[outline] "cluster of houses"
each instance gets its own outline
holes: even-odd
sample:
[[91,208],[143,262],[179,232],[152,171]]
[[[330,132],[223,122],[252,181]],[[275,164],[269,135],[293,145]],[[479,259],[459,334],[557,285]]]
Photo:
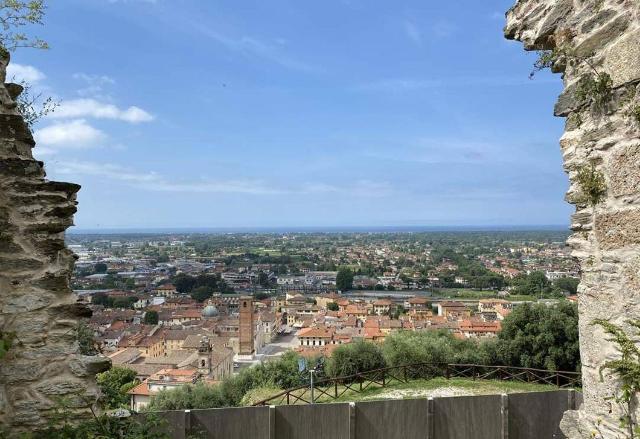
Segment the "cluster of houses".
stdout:
[[[89,322],[103,351],[110,357],[114,365],[134,370],[142,383],[130,391],[132,408],[137,411],[148,404],[150,397],[159,390],[198,381],[218,382],[233,374],[237,362],[263,352],[265,347],[284,334],[294,337],[291,347],[303,355],[330,355],[337,346],[361,340],[381,342],[393,331],[446,330],[461,338],[492,337],[500,331],[501,320],[512,311],[512,303],[502,299],[486,299],[473,303],[454,301],[432,302],[429,297],[416,296],[367,299],[351,298],[335,293],[308,295],[294,293],[257,300],[236,294],[216,294],[204,303],[199,303],[190,297],[178,294],[173,286],[165,284],[156,288],[152,300],[145,304],[134,304],[135,309],[113,309],[93,304],[94,313]],[[118,290],[102,293],[118,297],[128,292]]]

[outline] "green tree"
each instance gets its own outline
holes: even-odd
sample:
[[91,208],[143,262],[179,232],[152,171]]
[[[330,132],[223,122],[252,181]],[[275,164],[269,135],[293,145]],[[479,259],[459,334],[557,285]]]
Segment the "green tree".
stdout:
[[341,345],[335,349],[327,365],[327,374],[333,377],[338,377],[351,375],[362,372],[386,367],[386,362],[379,346],[370,342],[360,341],[344,345]]
[[269,278],[268,274],[263,271],[260,271],[258,277],[258,281],[259,285],[265,288],[268,288],[270,285]]
[[337,303],[335,302],[329,302],[327,305],[327,310],[332,311],[338,311],[339,309],[339,307]]
[[136,372],[130,369],[119,367],[113,367],[107,371],[96,375],[96,380],[102,392],[102,399],[107,408],[111,409],[128,407],[130,398],[127,392],[137,385],[139,382],[136,378]]
[[551,284],[544,273],[540,271],[534,271],[525,275],[521,275],[517,277],[512,281],[514,285],[514,293],[525,295],[538,295],[540,296],[552,293]]
[[566,292],[570,294],[577,294],[577,288],[579,283],[579,279],[568,277],[564,277],[558,279],[553,282],[554,286],[560,290]]
[[94,265],[94,272],[97,273],[106,273],[108,268],[106,264],[101,262],[98,263]]
[[502,359],[507,365],[554,370],[563,370],[570,371],[579,370],[580,360],[578,338],[578,312],[576,304],[566,301],[562,301],[555,305],[549,306],[542,304],[524,304],[517,307],[505,319],[502,323],[502,330],[498,334],[499,349]]
[[209,287],[205,286],[201,286],[196,288],[192,290],[190,294],[193,299],[199,302],[203,302],[208,299],[212,297],[214,291]]
[[337,271],[336,284],[337,289],[341,291],[345,291],[351,289],[353,283],[354,275],[351,269],[347,267],[342,267]]
[[157,311],[149,311],[145,312],[144,321],[145,324],[153,325],[157,325],[159,320],[159,316]]

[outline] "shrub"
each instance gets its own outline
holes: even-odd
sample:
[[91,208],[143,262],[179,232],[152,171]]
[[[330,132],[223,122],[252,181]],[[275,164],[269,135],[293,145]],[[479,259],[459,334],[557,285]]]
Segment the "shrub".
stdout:
[[361,341],[348,344],[342,345],[335,349],[327,365],[327,375],[334,377],[339,377],[352,375],[370,370],[383,368],[387,365],[380,347],[374,343],[368,342]]
[[130,398],[127,392],[139,383],[136,377],[136,372],[130,369],[119,367],[114,367],[107,371],[96,375],[96,380],[102,393],[102,399],[105,406],[110,409],[120,408],[124,408],[128,407]]
[[229,405],[222,393],[220,386],[197,383],[198,384],[181,386],[175,389],[169,390],[164,390],[153,396],[149,405],[146,411],[165,410],[200,409],[207,408],[224,407]]

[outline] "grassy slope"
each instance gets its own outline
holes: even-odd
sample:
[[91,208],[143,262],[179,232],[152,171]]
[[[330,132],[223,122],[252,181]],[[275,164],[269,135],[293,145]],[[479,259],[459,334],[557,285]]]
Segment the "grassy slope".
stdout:
[[[454,378],[448,380],[444,378],[434,378],[429,380],[416,380],[405,383],[396,382],[386,387],[370,387],[360,392],[348,390],[336,400],[330,399],[323,395],[316,394],[317,402],[353,402],[371,400],[398,399],[423,398],[430,397],[495,394],[557,390],[555,386],[496,380],[483,380],[475,381],[470,379]],[[339,388],[339,392],[342,392],[343,388]]]

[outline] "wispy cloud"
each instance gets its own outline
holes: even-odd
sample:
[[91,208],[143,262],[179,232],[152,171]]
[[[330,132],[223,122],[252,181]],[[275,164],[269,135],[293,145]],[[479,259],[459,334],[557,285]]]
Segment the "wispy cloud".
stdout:
[[257,180],[219,180],[181,181],[169,180],[157,172],[141,172],[114,164],[103,163],[70,161],[63,163],[55,163],[54,172],[67,175],[85,175],[102,177],[127,183],[139,188],[151,191],[170,192],[215,193],[233,193],[256,194],[264,195],[282,193],[278,189],[270,187]]
[[531,81],[527,76],[519,77],[505,77],[501,76],[489,77],[472,77],[467,76],[463,77],[450,77],[446,79],[426,78],[394,78],[386,79],[364,83],[352,87],[352,90],[366,92],[389,92],[398,93],[432,89],[445,88],[475,87],[479,86],[492,87],[515,86],[522,86],[540,84],[547,84],[553,82],[558,82],[553,78],[537,78]]
[[116,84],[116,80],[106,75],[98,75],[79,72],[72,75],[73,79],[81,81],[85,84],[85,86],[77,90],[77,94],[83,97],[89,97],[111,101],[111,96],[105,92],[105,88]]
[[457,26],[446,20],[439,20],[431,25],[430,30],[432,35],[437,38],[446,38],[452,36],[457,30]]
[[114,164],[76,161],[65,161],[64,163],[56,162],[51,164],[53,171],[58,174],[76,177],[82,175],[100,177],[122,182],[136,188],[156,192],[193,193],[227,193],[257,195],[302,195],[326,193],[345,194],[364,197],[377,197],[390,195],[392,191],[391,185],[387,182],[380,181],[360,180],[339,185],[320,183],[305,183],[296,187],[281,187],[271,184],[260,179],[235,179],[215,180],[204,178],[197,180],[169,180],[159,173],[151,171],[144,172]]
[[404,30],[409,39],[413,41],[415,44],[422,45],[422,31],[418,28],[416,24],[409,20],[405,20],[403,24],[404,26]]
[[[106,134],[90,125],[83,119],[78,119],[65,122],[58,122],[35,131],[34,136],[38,145],[47,147],[62,148],[87,148],[96,146],[107,138]],[[52,149],[40,150],[40,153],[53,152]]]
[[347,183],[344,185],[340,185],[321,183],[308,183],[302,186],[302,193],[347,193],[355,196],[370,197],[379,197],[391,195],[393,193],[393,189],[390,183],[385,181],[373,181],[364,179],[360,179],[352,183]]
[[15,63],[10,63],[7,68],[7,80],[12,81],[20,82],[24,81],[30,84],[35,84],[45,79],[46,75],[41,71],[34,66],[26,65]]
[[284,53],[281,48],[282,44],[275,45],[267,41],[246,35],[235,37],[224,35],[214,30],[210,27],[197,23],[191,23],[193,29],[222,45],[229,50],[243,55],[249,57],[256,57],[279,65],[288,69],[308,72],[317,70],[317,69],[303,62],[297,60]]
[[106,119],[119,120],[131,123],[151,122],[154,118],[150,113],[136,106],[131,106],[125,109],[121,109],[114,105],[101,102],[91,98],[84,98],[65,101],[62,102],[59,108],[48,117],[55,119],[74,118],[87,117],[99,119]]

